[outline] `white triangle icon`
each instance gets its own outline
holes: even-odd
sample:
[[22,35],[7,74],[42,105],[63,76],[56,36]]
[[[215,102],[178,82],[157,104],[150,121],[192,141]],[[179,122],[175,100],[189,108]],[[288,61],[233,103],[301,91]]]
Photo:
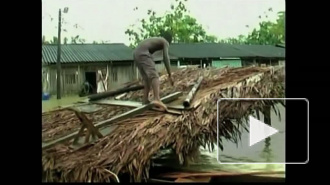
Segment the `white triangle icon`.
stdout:
[[274,134],[278,132],[278,130],[274,128],[267,125],[251,116],[249,116],[250,132],[250,143],[249,145],[251,146],[257,143]]

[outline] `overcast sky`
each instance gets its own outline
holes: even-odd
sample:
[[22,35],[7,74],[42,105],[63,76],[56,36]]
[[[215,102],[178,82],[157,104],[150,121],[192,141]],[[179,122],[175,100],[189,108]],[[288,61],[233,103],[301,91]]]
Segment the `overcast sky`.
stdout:
[[[157,14],[162,15],[165,11],[170,10],[170,4],[175,0],[42,0],[42,34],[45,35],[47,40],[50,40],[53,36],[57,36],[58,12],[59,8],[69,7],[69,12],[66,14],[62,14],[67,24],[63,25],[62,29],[66,29],[68,32],[62,32],[62,38],[79,35],[85,39],[88,44],[94,41],[109,41],[113,43],[124,43],[129,45],[128,37],[124,32],[130,25],[136,23],[138,19],[146,18],[148,9],[154,10]],[[188,0],[186,4],[191,16],[195,17],[199,23],[203,25],[207,32],[220,38],[236,37],[241,34],[245,35],[250,32],[253,28],[257,27],[260,20],[258,15],[265,15],[269,8],[273,9],[273,13],[267,13],[270,20],[275,21],[277,11],[285,11],[285,0]],[[76,28],[72,27],[77,23],[80,27]],[[138,7],[138,11],[133,11],[134,7]],[[250,26],[248,29],[246,25]]]

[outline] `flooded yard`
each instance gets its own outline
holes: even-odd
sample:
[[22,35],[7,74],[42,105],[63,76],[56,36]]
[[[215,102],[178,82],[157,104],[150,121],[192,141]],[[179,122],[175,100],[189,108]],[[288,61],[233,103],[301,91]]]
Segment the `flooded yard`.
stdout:
[[56,95],[52,95],[50,99],[48,100],[42,100],[42,111],[48,111],[57,108],[61,106],[64,106],[72,104],[78,102],[78,101],[86,99],[86,97],[79,97],[78,95],[64,96],[59,100],[57,99]]

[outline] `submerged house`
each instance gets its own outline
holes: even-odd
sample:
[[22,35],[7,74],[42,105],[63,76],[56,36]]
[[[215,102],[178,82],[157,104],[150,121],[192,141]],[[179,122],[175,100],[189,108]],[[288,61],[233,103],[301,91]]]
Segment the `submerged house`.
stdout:
[[[208,66],[219,67],[219,68],[227,66],[234,67],[239,67],[253,65],[258,65],[256,66],[265,65],[284,65],[285,57],[285,48],[278,47],[270,45],[235,45],[220,43],[174,43],[170,45],[169,53],[172,67],[183,67],[189,65],[196,65],[203,68]],[[162,57],[162,53],[155,53],[154,57],[157,62],[158,68],[159,70],[163,70],[165,65],[161,64]]]
[[[97,79],[97,74],[98,70],[108,71],[107,89],[109,90],[118,88],[125,83],[139,78],[139,74],[137,69],[134,64],[133,57],[133,50],[124,44],[68,44],[62,46],[61,62],[62,88],[62,94],[78,94],[81,89],[84,82],[87,81],[94,87],[94,93],[96,93]],[[203,68],[212,66],[219,68],[227,66],[232,67],[239,67],[253,65],[259,66],[262,65],[284,65],[285,61],[285,48],[268,45],[235,45],[219,43],[174,43],[170,45],[169,54],[172,69],[184,67],[190,65],[195,65]],[[52,94],[56,94],[57,86],[57,70],[56,66],[57,56],[57,45],[42,45],[43,92],[48,92]],[[158,72],[165,72],[165,67],[163,63],[163,51],[154,52],[153,56]]]
[[[117,88],[124,83],[131,81],[136,77],[133,62],[132,49],[125,45],[120,43],[116,44],[69,44],[61,46],[61,76],[62,94],[78,94],[81,89],[84,82],[87,81],[93,86],[94,93],[96,93],[97,79],[97,70],[108,71],[108,78],[107,85],[108,90]],[[42,60],[43,82],[43,90],[56,95],[57,87],[57,69],[56,65],[57,59],[57,45],[42,45]]]

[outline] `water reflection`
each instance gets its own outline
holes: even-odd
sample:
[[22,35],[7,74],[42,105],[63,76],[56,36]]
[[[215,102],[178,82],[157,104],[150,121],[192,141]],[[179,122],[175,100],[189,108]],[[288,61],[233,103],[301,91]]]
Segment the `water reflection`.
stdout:
[[263,162],[271,162],[274,160],[271,160],[275,157],[274,156],[272,153],[272,149],[270,148],[271,142],[271,138],[269,137],[265,139],[265,146],[260,155],[261,158],[266,160]]

